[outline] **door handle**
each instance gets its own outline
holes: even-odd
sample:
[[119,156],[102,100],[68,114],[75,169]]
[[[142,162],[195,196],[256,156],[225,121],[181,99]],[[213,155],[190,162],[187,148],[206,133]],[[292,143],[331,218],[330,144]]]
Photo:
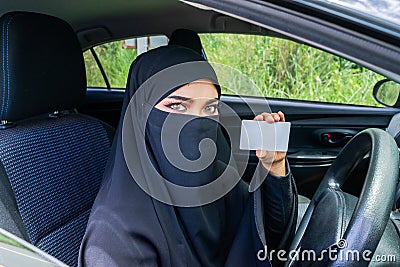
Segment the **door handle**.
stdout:
[[337,146],[335,147],[343,146],[354,136],[358,133],[357,131],[345,129],[327,129],[323,130],[319,130],[314,133],[316,136],[318,141],[322,144],[326,146]]
[[324,144],[335,145],[345,143],[351,139],[354,136],[349,134],[343,133],[323,133],[321,137],[321,142]]

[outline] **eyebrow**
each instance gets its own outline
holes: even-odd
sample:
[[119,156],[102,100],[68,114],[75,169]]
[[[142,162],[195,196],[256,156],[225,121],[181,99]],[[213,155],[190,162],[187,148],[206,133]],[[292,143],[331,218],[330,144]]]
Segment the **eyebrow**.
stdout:
[[[192,103],[193,101],[193,99],[181,96],[175,95],[174,96],[170,96],[167,98],[172,99],[174,99],[183,101]],[[220,100],[216,98],[214,98],[209,100],[208,99],[207,104],[209,104]]]
[[219,99],[215,98],[208,100],[207,103],[208,104],[219,101]]
[[194,101],[190,98],[185,97],[181,96],[170,96],[167,98],[172,99],[181,100],[183,101],[192,102]]

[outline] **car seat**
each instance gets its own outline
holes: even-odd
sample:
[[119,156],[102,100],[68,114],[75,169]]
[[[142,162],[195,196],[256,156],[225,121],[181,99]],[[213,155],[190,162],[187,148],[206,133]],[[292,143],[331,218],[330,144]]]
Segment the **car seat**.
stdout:
[[1,61],[0,76],[0,199],[0,227],[24,239],[69,265],[76,265],[81,241],[84,234],[91,207],[98,192],[111,146],[114,129],[101,121],[78,113],[75,109],[84,101],[86,89],[86,77],[82,50],[73,29],[63,20],[48,15],[24,12],[14,12],[3,15],[0,19],[1,23],[0,52]]

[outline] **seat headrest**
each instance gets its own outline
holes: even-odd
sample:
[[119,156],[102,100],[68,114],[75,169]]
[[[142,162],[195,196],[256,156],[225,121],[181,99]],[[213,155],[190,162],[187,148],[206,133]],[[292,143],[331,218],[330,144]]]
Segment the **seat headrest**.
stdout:
[[1,34],[0,39],[0,59],[1,64],[0,71],[0,120],[14,121],[45,113],[75,108],[81,104],[84,99],[86,88],[86,76],[82,51],[76,36],[69,24],[62,20],[48,15],[26,12],[13,12],[3,15],[0,19]]
[[195,32],[191,30],[187,29],[176,29],[171,35],[169,40],[169,44],[174,45],[179,45],[184,46],[193,50],[200,54],[206,61],[208,59],[207,58],[200,39],[199,35]]

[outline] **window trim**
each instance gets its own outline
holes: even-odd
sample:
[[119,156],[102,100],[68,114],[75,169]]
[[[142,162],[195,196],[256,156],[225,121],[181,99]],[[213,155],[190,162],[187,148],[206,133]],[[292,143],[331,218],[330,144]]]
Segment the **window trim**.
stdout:
[[111,86],[107,76],[99,58],[98,58],[97,54],[92,46],[89,50],[91,51],[91,53],[93,56],[100,71],[102,75],[104,81],[106,85],[107,90],[110,91],[111,91]]

